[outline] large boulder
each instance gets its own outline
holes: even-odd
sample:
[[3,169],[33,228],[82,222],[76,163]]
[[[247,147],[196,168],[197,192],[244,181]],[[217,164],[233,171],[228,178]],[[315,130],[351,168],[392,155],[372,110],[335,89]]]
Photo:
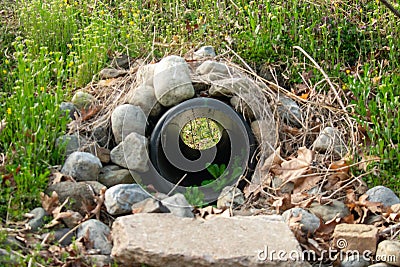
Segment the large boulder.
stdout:
[[122,142],[125,138],[127,136],[131,133],[135,132],[140,134],[144,134],[147,119],[144,113],[140,107],[129,104],[124,104],[115,108],[111,116],[111,121],[112,129],[116,142],[118,143]]
[[190,76],[189,68],[186,62],[182,57],[176,56],[169,56],[162,59],[156,66],[154,72],[154,77],[153,81],[154,83],[155,95],[158,101],[164,106],[168,107],[173,106],[185,100],[189,99],[193,97],[195,93]]

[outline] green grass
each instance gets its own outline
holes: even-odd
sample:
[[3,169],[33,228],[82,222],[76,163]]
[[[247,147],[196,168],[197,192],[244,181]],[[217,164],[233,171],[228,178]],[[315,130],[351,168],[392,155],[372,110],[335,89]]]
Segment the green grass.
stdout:
[[[167,1],[51,0],[20,0],[16,2],[4,1],[0,3],[3,21],[0,25],[0,54],[1,118],[8,122],[0,137],[0,152],[7,156],[5,167],[1,169],[0,213],[2,217],[8,212],[11,218],[20,216],[23,211],[39,205],[37,194],[46,187],[49,166],[62,163],[61,153],[54,148],[54,140],[65,131],[67,121],[58,110],[58,106],[62,101],[70,99],[72,91],[81,87],[90,81],[95,74],[109,62],[110,57],[118,53],[129,54],[133,58],[146,57],[156,60],[167,54],[181,54],[201,45],[213,45],[219,53],[226,50],[227,45],[233,49],[255,69],[268,64],[277,68],[285,86],[290,87],[297,83],[302,83],[300,73],[312,71],[312,84],[322,81],[322,77],[293,46],[300,46],[320,64],[334,82],[352,93],[350,104],[357,105],[354,115],[368,132],[369,143],[364,146],[364,152],[380,156],[380,175],[367,177],[369,184],[386,184],[400,193],[399,171],[400,151],[398,144],[400,128],[398,107],[399,97],[400,20],[377,1],[215,1],[207,0],[185,1],[171,0]],[[358,74],[345,72],[350,69],[363,71]],[[321,90],[326,90],[327,86],[321,86]],[[14,180],[7,179],[12,175]]]

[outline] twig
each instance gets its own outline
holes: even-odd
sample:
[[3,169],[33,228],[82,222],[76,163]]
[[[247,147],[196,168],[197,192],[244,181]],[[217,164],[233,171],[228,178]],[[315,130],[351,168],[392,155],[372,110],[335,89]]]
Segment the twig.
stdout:
[[392,225],[383,230],[378,234],[381,236],[383,236],[387,234],[391,234],[392,233],[398,229],[400,229],[400,223],[399,223]]
[[341,98],[340,98],[339,94],[334,86],[330,80],[328,76],[325,72],[315,60],[304,50],[301,47],[297,46],[292,47],[296,49],[297,49],[303,53],[315,66],[321,73],[324,77],[327,82],[335,94],[335,96],[338,102],[345,113],[347,113],[347,111],[343,103]]
[[179,185],[186,177],[187,175],[187,173],[185,173],[182,178],[177,182],[179,183],[176,183],[172,189],[168,192],[167,196],[169,196]]
[[399,18],[400,18],[400,12],[393,7],[388,1],[384,0],[380,0],[380,2],[381,2],[390,10]]

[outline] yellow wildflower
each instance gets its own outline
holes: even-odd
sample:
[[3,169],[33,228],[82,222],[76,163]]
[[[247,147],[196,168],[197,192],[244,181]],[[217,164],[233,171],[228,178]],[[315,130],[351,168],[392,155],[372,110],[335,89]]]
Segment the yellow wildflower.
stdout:
[[12,111],[11,108],[7,108],[7,114],[10,115],[11,115]]
[[345,73],[346,71],[346,74],[350,74],[351,73],[350,69],[346,69]]
[[5,62],[5,64],[9,64],[9,60],[6,59]]
[[41,89],[39,90],[43,92],[44,91],[44,87],[42,85],[40,88]]
[[3,74],[7,74],[7,70],[3,70]]
[[70,67],[72,67],[74,63],[73,61],[69,61],[71,62],[67,65]]
[[131,21],[130,20],[129,25],[133,26],[135,24],[133,23],[135,22]]
[[70,50],[72,48],[72,44],[67,44],[67,46]]
[[126,34],[126,38],[130,38],[130,34]]

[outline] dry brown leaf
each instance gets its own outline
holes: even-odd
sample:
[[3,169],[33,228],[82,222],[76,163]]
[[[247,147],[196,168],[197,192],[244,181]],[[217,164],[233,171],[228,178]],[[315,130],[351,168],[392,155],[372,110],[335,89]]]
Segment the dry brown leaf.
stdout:
[[317,174],[310,176],[303,179],[299,179],[295,181],[295,183],[293,193],[295,193],[304,192],[309,190],[314,187],[321,181],[323,177]]
[[281,164],[281,168],[282,172],[280,176],[278,177],[284,181],[283,185],[284,184],[290,181],[294,181],[300,177],[300,176],[308,171],[311,163],[312,163],[314,156],[314,152],[304,147],[302,147],[298,149],[298,154],[297,158],[292,159],[288,161],[286,161]]
[[52,214],[54,209],[56,209],[59,204],[59,200],[58,195],[55,191],[53,191],[51,196],[50,197],[48,196],[42,192],[40,193],[41,203],[42,201],[42,206],[46,211],[48,214]]
[[280,153],[281,147],[278,147],[273,154],[270,155],[265,161],[262,167],[261,168],[262,171],[268,171],[275,165],[279,165],[282,163],[282,159],[280,155]]
[[105,200],[105,197],[106,187],[104,187],[100,189],[99,196],[94,196],[94,200],[96,203],[96,207],[89,213],[97,215],[96,216],[96,219],[99,220],[100,220],[100,214],[101,208]]

